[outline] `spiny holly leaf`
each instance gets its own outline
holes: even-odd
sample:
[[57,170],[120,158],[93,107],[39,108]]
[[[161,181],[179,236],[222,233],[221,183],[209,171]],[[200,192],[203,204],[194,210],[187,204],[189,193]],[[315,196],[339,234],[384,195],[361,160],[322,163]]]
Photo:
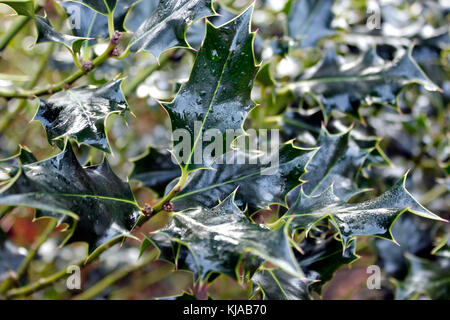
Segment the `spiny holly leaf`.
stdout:
[[[230,149],[226,142],[227,130],[241,130],[244,120],[248,113],[255,105],[251,99],[251,92],[255,75],[257,71],[253,54],[253,35],[250,30],[253,5],[245,12],[228,23],[218,28],[207,22],[206,38],[198,54],[189,80],[181,89],[173,102],[162,104],[170,116],[173,131],[180,130],[187,131],[189,137],[182,139],[189,139],[187,148],[184,140],[174,147],[174,153],[183,170],[192,171],[202,168],[209,168],[213,160],[208,157],[204,158],[202,152],[210,144],[202,139],[210,133],[216,139],[215,143],[222,143],[223,150],[216,150],[215,158],[217,158]],[[182,149],[183,156],[179,156]]]
[[34,119],[42,122],[47,132],[49,141],[57,139],[61,137],[71,137],[81,143],[95,147],[107,152],[111,151],[105,131],[105,123],[108,117],[113,113],[121,114],[129,109],[120,87],[123,79],[120,80],[112,81],[101,87],[82,86],[60,92],[52,96],[47,100],[42,99],[40,102],[40,107]]
[[7,239],[7,236],[0,227],[0,282],[4,281],[9,275],[8,273],[11,271],[15,271],[20,265],[26,254],[26,249],[25,252],[21,251],[17,246]]
[[43,161],[20,166],[18,175],[11,174],[15,177],[13,181],[0,190],[0,205],[23,206],[32,207],[43,211],[42,216],[61,217],[61,215],[68,217],[64,220],[72,227],[73,233],[68,240],[72,242],[79,241],[88,242],[90,251],[109,240],[122,236],[128,236],[130,231],[134,226],[140,214],[140,210],[127,183],[121,181],[113,172],[105,160],[102,165],[83,168],[79,163],[71,147],[67,145],[66,150],[54,157]]
[[189,47],[185,38],[186,30],[190,24],[196,20],[215,14],[211,0],[167,0],[160,1],[158,6],[151,16],[137,29],[130,43],[129,47],[130,51],[135,52],[145,50],[151,53],[158,58],[161,53],[166,50],[173,47]]
[[296,252],[297,260],[302,270],[307,278],[314,281],[311,285],[311,289],[318,292],[320,294],[325,283],[332,279],[333,275],[341,266],[350,264],[359,258],[355,253],[356,247],[356,240],[351,240],[345,250],[343,250],[342,243],[331,237],[327,239],[308,237],[299,245],[304,253]]
[[300,41],[300,47],[302,48],[315,47],[322,38],[328,36],[335,34],[334,30],[330,27],[334,16],[332,9],[335,0],[291,0],[288,21],[288,33],[290,37]]
[[252,280],[258,287],[262,291],[264,300],[311,300],[311,297],[309,293],[309,288],[311,281],[306,278],[295,277],[279,269],[272,270],[264,269],[252,276]]
[[297,266],[288,241],[286,227],[274,231],[262,226],[253,224],[235,204],[234,193],[217,206],[211,209],[200,207],[176,213],[168,227],[162,230],[171,240],[187,246],[192,254],[194,260],[192,265],[200,280],[206,280],[211,273],[218,271],[237,279],[237,269],[241,264],[243,256],[261,258],[281,268],[290,274],[300,277],[303,275]]
[[35,43],[48,42],[55,42],[63,45],[71,51],[76,53],[80,52],[81,47],[86,40],[89,40],[86,38],[76,37],[74,36],[63,34],[56,30],[51,26],[50,22],[47,17],[36,16],[35,19],[38,32],[38,37]]
[[194,173],[188,181],[185,188],[173,199],[176,211],[202,205],[211,207],[217,203],[219,199],[223,199],[237,188],[236,201],[237,205],[241,207],[249,206],[251,210],[263,209],[274,203],[285,205],[285,198],[288,192],[300,184],[299,179],[305,172],[308,163],[316,150],[296,148],[291,142],[282,146],[278,154],[274,154],[269,162],[264,163],[261,158],[253,156],[241,151],[235,151],[225,154],[219,161],[223,164],[215,163],[212,170],[201,170]]
[[134,161],[134,169],[131,175],[131,179],[139,180],[145,186],[151,188],[160,195],[164,194],[165,187],[174,179],[181,176],[181,171],[178,165],[172,161],[172,158],[169,152],[164,153],[154,148],[150,148],[145,155]]
[[375,151],[379,154],[383,154],[379,147],[379,143],[380,139],[371,139],[361,140],[361,147],[357,140],[351,136],[351,129],[344,133],[333,135],[329,133],[325,127],[323,127],[318,140],[317,146],[319,150],[308,166],[308,171],[301,179],[306,181],[302,186],[305,193],[309,195],[317,195],[322,193],[332,184],[334,184],[334,193],[341,199],[346,201],[357,193],[361,192],[356,183],[357,178],[364,164],[368,165],[368,156]]
[[427,90],[436,91],[440,90],[422,71],[411,56],[411,50],[393,63],[387,63],[377,55],[375,49],[368,51],[358,63],[346,64],[341,62],[332,48],[317,65],[304,74],[300,80],[288,85],[298,95],[311,94],[316,98],[323,109],[326,117],[333,109],[359,116],[358,110],[361,105],[377,103],[395,106],[397,96],[406,85],[413,83],[418,83],[424,86]]
[[450,299],[450,259],[446,258],[442,258],[432,261],[411,256],[407,256],[410,267],[409,272],[404,281],[396,282],[397,287],[396,294],[396,299],[401,300],[416,299],[424,295],[434,300],[446,300]]
[[[75,36],[90,38],[98,38],[102,39],[107,37],[109,33],[108,24],[108,20],[106,16],[80,3],[74,2],[62,2],[61,5],[64,9],[69,17],[72,19],[70,24],[72,32]],[[122,32],[125,31],[124,22],[128,12],[138,0],[119,0],[116,8],[114,11],[114,25],[115,29]],[[94,43],[91,39],[88,43]]]
[[22,15],[27,16],[33,18],[34,16],[35,11],[34,2],[33,0],[1,0],[0,2],[9,6],[19,15]]
[[309,230],[318,222],[324,219],[329,218],[338,231],[344,246],[347,246],[350,240],[359,235],[376,236],[392,240],[391,227],[398,217],[405,211],[409,211],[426,218],[441,221],[445,220],[427,210],[414,199],[405,188],[406,175],[389,190],[380,196],[374,199],[360,203],[347,203],[341,200],[334,194],[332,186],[316,197],[308,197],[302,190],[296,202],[289,210],[286,218],[292,218],[291,224],[294,229],[303,228]]
[[70,0],[68,1],[74,2],[78,2],[83,4],[100,13],[104,15],[109,15],[107,14],[113,13],[119,0]]

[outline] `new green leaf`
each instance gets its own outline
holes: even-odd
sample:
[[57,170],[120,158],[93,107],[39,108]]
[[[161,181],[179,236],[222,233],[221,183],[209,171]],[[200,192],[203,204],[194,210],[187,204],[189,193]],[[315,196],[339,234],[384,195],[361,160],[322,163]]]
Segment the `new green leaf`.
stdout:
[[34,16],[35,11],[34,2],[33,0],[1,0],[0,2],[9,6],[19,15],[22,15],[27,16],[33,18]]

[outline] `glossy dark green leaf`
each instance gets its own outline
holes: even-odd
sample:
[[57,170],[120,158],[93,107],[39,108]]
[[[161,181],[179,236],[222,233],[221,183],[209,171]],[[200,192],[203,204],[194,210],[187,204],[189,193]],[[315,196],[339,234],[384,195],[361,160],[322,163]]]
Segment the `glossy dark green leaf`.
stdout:
[[380,196],[374,199],[360,203],[347,203],[341,200],[334,194],[332,186],[318,196],[310,197],[301,192],[295,204],[290,208],[286,217],[293,219],[291,224],[294,229],[301,228],[309,230],[318,222],[324,219],[329,218],[338,231],[344,245],[348,245],[349,241],[353,238],[360,235],[372,236],[376,236],[392,240],[391,227],[401,213],[409,211],[426,218],[441,221],[446,221],[427,210],[414,199],[405,188],[406,174],[402,179],[397,182],[392,188]]
[[181,171],[177,163],[173,161],[170,153],[166,152],[162,152],[154,148],[150,148],[146,154],[133,162],[135,166],[130,178],[142,182],[142,185],[152,189],[162,196],[167,185],[174,179],[181,176]]
[[32,0],[1,0],[0,3],[5,4],[9,6],[14,9],[18,15],[22,15],[27,16],[33,18],[35,10],[34,5],[34,1]]
[[358,257],[355,252],[356,246],[356,241],[352,240],[344,250],[341,242],[331,237],[327,239],[308,237],[299,245],[304,253],[296,252],[297,260],[302,270],[310,281],[314,281],[311,285],[311,289],[318,292],[320,294],[324,285],[329,281],[340,267],[350,264],[359,258]]
[[405,280],[401,282],[397,282],[396,299],[400,300],[417,299],[424,296],[434,300],[446,300],[450,299],[450,259],[446,258],[443,258],[433,261],[426,260],[411,256],[408,256],[408,262],[410,267],[409,272]]
[[438,91],[439,89],[423,72],[412,58],[410,52],[406,53],[400,58],[390,64],[377,56],[375,50],[368,51],[357,63],[342,63],[332,48],[316,66],[304,73],[299,81],[290,83],[289,87],[298,95],[311,94],[316,98],[324,110],[325,114],[329,115],[332,110],[337,110],[357,116],[359,107],[363,105],[377,103],[396,106],[396,97],[407,84],[416,83],[423,85],[427,90]]
[[[279,159],[278,167],[272,166],[276,163],[275,159],[271,162],[264,164],[260,161],[255,164],[251,164],[256,157],[240,151],[235,151],[225,154],[220,164],[213,164],[213,170],[201,170],[192,174],[185,187],[173,200],[176,210],[181,210],[197,206],[214,206],[220,199],[224,199],[231,192],[237,188],[236,201],[237,205],[241,207],[249,206],[250,210],[263,209],[274,203],[285,205],[285,198],[288,192],[300,184],[299,178],[305,173],[305,169],[316,150],[298,148],[290,143],[282,146],[278,154],[274,154],[273,158]],[[238,159],[244,159],[244,164],[238,164]]]
[[[62,2],[61,5],[65,10],[70,20],[70,24],[73,35],[80,37],[103,39],[109,35],[108,22],[107,17],[78,2]],[[122,32],[126,30],[124,24],[128,12],[138,0],[118,0],[116,9],[114,11],[114,29]],[[88,42],[93,45],[93,39]]]
[[214,130],[213,139],[221,139],[222,147],[214,156],[217,158],[230,149],[227,143],[227,130],[240,130],[248,113],[255,105],[251,99],[251,92],[255,75],[257,71],[252,48],[254,34],[250,33],[250,28],[253,6],[241,15],[228,23],[218,28],[207,22],[207,31],[205,40],[198,54],[189,80],[181,89],[173,102],[162,104],[170,116],[173,130],[186,130],[189,135],[190,149],[184,152],[191,153],[186,157],[180,155],[184,143],[178,143],[174,148],[174,153],[183,169],[187,171],[210,167],[214,159],[204,158],[202,152],[211,142],[206,142],[204,138],[209,129]]
[[23,206],[32,207],[43,211],[42,216],[48,216],[57,217],[66,216],[65,220],[72,228],[70,242],[81,241],[88,242],[90,251],[109,240],[122,236],[128,236],[140,214],[140,209],[136,202],[128,184],[120,180],[113,172],[105,160],[102,165],[83,168],[79,163],[69,144],[63,152],[52,158],[40,162],[24,165],[19,168],[20,174],[10,183],[0,190],[0,205]]
[[262,292],[264,300],[311,300],[311,297],[309,293],[309,286],[311,281],[305,278],[295,277],[279,269],[269,270],[264,269],[257,273],[252,278],[252,280]]
[[129,46],[130,51],[135,52],[145,50],[151,53],[158,58],[161,53],[169,48],[178,47],[189,47],[185,37],[186,30],[190,24],[199,19],[215,14],[211,0],[168,0],[164,1],[160,1],[157,8],[135,32]]
[[0,282],[4,281],[9,275],[9,272],[14,272],[20,265],[26,254],[26,250],[24,249],[22,250],[10,241],[8,239],[6,235],[0,227]]
[[36,16],[35,19],[38,32],[38,37],[36,43],[47,42],[55,42],[63,45],[73,52],[79,52],[83,44],[88,38],[83,38],[70,35],[63,34],[56,30],[51,26],[50,22],[47,17]]
[[105,130],[105,122],[109,116],[113,113],[121,114],[128,110],[128,106],[122,92],[121,87],[122,80],[117,80],[108,83],[101,87],[94,87],[84,86],[75,88],[60,92],[52,96],[47,100],[41,99],[40,106],[34,119],[41,121],[47,132],[50,141],[63,137],[70,137],[81,143],[95,147],[107,152],[111,151],[110,150],[107,137]]
[[335,31],[330,27],[334,16],[332,9],[335,0],[290,0],[293,2],[289,11],[288,24],[288,33],[290,37],[300,41],[300,47],[302,48],[315,47],[322,38],[328,36],[335,34]]
[[102,14],[107,15],[111,13],[115,10],[117,3],[117,2],[121,0],[70,0],[68,1],[74,2],[78,2],[83,4]]
[[304,193],[308,195],[317,195],[323,193],[332,183],[334,187],[334,194],[343,200],[347,200],[357,193],[364,191],[358,189],[356,182],[361,169],[365,165],[369,165],[369,157],[372,152],[377,151],[382,154],[382,151],[378,149],[379,139],[368,139],[361,141],[361,147],[358,143],[355,138],[351,136],[351,130],[341,134],[331,134],[323,127],[316,146],[319,150],[308,166],[308,172],[301,178],[307,182],[302,185]]
[[302,273],[298,268],[289,245],[286,227],[272,231],[265,227],[252,223],[234,203],[234,193],[216,207],[209,209],[200,207],[176,213],[168,227],[161,231],[173,241],[178,242],[188,247],[194,260],[192,264],[195,268],[200,280],[205,280],[213,272],[219,272],[224,273],[237,279],[237,267],[241,264],[243,256],[257,257],[270,262],[292,275],[301,277]]

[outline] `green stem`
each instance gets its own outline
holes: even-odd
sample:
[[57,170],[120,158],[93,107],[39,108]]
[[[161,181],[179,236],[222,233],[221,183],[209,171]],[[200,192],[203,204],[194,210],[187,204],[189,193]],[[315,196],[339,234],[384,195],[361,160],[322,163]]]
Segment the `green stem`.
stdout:
[[426,205],[432,202],[432,201],[448,192],[448,190],[446,186],[442,184],[438,184],[440,185],[437,185],[429,191],[423,196],[423,200],[421,201],[422,205]]
[[[0,52],[3,51],[10,42],[17,34],[27,23],[32,18],[25,16],[20,16],[0,39]],[[38,4],[36,4],[35,9],[35,13],[42,7]]]
[[[54,50],[55,44],[51,44],[42,57],[41,61],[40,61],[38,69],[30,81],[26,84],[26,88],[29,89],[33,88],[39,80],[46,66],[51,55]],[[3,117],[0,123],[0,132],[3,132],[8,126],[13,118],[20,114],[27,104],[27,100],[21,100],[19,104],[16,109],[12,112],[8,114]]]
[[46,227],[43,232],[37,240],[33,245],[28,252],[27,256],[26,256],[13,276],[8,277],[0,286],[0,294],[3,294],[14,286],[17,281],[26,273],[31,262],[32,262],[41,246],[47,241],[55,229],[57,225],[57,220],[52,218]]
[[131,83],[126,83],[123,92],[125,96],[128,96],[136,90],[140,84],[144,82],[151,74],[157,70],[168,61],[170,57],[168,55],[164,55],[161,59],[159,64],[154,64],[150,66],[142,72],[138,74],[139,75],[130,82]]
[[184,186],[186,182],[189,175],[188,171],[182,170],[182,174],[178,182],[174,188],[165,196],[153,207],[154,213],[152,216],[141,216],[138,221],[136,225],[136,226],[140,227],[152,217],[153,217],[157,214],[163,211],[162,208],[164,204],[171,201],[180,191]]
[[[9,290],[5,293],[6,298],[10,299],[27,296],[42,289],[47,287],[60,280],[70,275],[67,272],[67,267],[66,269],[61,270],[56,273],[45,278],[42,278],[36,282],[27,285],[19,288]],[[101,254],[113,246],[123,241],[124,237],[120,237],[113,239],[99,247],[86,259],[79,260],[79,261],[71,265],[72,266],[86,267],[96,260]]]
[[109,37],[112,38],[114,34],[115,30],[114,21],[114,12],[110,12],[107,16],[108,20],[108,25]]
[[140,269],[146,266],[157,257],[159,253],[157,249],[154,249],[141,259],[141,261],[136,265],[132,265],[127,267],[123,269],[118,270],[112,273],[107,276],[90,288],[84,292],[78,295],[73,298],[75,300],[88,300],[93,298],[97,296],[110,286],[120,280],[124,278],[131,273]]
[[[73,74],[59,83],[55,85],[45,88],[34,90],[29,90],[19,89],[12,91],[0,91],[0,96],[7,98],[17,98],[30,99],[44,95],[49,94],[53,94],[62,90],[68,85],[71,85],[77,80],[87,73],[83,70],[79,70]],[[93,69],[94,69],[104,62],[110,57],[110,53],[114,50],[117,45],[110,43],[104,53],[96,58],[93,62]]]

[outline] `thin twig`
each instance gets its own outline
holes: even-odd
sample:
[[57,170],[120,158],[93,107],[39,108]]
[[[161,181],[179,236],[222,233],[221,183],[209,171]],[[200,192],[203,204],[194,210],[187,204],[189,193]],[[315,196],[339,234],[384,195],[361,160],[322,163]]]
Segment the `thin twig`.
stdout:
[[138,270],[146,266],[157,257],[159,253],[157,249],[154,249],[144,256],[138,264],[129,266],[123,269],[120,269],[112,273],[107,276],[90,288],[84,292],[78,295],[73,298],[75,300],[88,300],[93,298],[97,296],[110,286],[120,280],[124,278],[133,272]]
[[3,294],[14,286],[17,281],[26,273],[30,264],[33,260],[41,246],[46,242],[54,231],[57,225],[57,219],[51,219],[47,226],[35,243],[32,246],[16,271],[13,276],[9,276],[8,278],[4,280],[0,287],[0,294]]

